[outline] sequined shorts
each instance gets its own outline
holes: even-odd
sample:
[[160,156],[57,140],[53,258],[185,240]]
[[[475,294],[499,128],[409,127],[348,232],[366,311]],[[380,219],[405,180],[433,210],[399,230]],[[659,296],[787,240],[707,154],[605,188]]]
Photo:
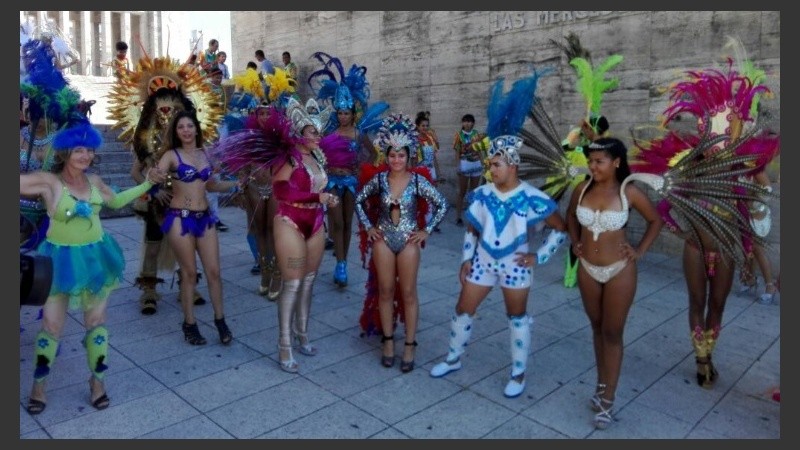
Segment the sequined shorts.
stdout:
[[528,248],[526,244],[517,249],[514,253],[497,259],[488,254],[483,247],[478,246],[472,260],[471,270],[465,279],[476,285],[492,287],[499,283],[502,288],[523,289],[530,288],[532,280],[532,268],[520,266],[515,260],[517,257],[516,252],[528,253]]
[[628,260],[624,259],[619,260],[609,265],[605,266],[594,265],[588,262],[584,258],[580,257],[581,264],[580,264],[593,279],[600,283],[606,283],[620,272],[627,266]]

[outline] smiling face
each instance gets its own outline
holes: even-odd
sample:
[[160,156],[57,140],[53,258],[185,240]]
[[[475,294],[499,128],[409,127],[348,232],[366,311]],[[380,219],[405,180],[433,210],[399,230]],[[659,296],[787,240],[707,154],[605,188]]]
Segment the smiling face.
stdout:
[[397,172],[403,171],[407,170],[408,160],[408,151],[405,149],[392,149],[387,150],[387,162],[391,170]]
[[95,154],[95,150],[84,146],[79,146],[73,148],[70,152],[67,163],[69,166],[82,171],[86,170],[91,164]]
[[418,130],[422,133],[427,132],[429,128],[429,121],[427,120],[422,120],[417,126]]
[[596,150],[588,153],[587,157],[587,161],[590,172],[595,181],[603,181],[616,178],[616,170],[620,163],[620,158],[613,158],[609,152],[605,150]]
[[184,147],[192,147],[196,146],[197,135],[198,131],[193,121],[188,117],[181,117],[176,124],[176,131],[179,138]]

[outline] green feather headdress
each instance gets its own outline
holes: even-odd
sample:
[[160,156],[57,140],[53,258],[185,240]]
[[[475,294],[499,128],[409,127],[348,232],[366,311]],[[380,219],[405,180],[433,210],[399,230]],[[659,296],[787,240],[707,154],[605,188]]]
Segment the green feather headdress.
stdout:
[[615,88],[619,85],[619,78],[605,79],[605,73],[623,61],[623,55],[611,55],[595,69],[589,61],[580,57],[572,59],[570,63],[576,70],[578,78],[577,85],[577,89],[583,96],[587,103],[587,121],[592,114],[599,115],[601,110],[603,94]]

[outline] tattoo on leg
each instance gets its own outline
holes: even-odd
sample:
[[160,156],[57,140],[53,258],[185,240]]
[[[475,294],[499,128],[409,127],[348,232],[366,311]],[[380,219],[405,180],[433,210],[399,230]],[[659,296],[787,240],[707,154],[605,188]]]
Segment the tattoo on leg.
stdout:
[[291,256],[288,260],[288,267],[294,269],[301,268],[305,266],[306,262],[306,258],[304,257],[295,258]]

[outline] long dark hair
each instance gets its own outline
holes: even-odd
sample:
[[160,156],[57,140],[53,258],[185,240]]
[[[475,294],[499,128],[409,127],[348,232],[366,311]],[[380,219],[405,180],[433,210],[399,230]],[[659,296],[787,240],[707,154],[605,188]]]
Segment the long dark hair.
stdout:
[[187,117],[194,123],[197,132],[196,137],[196,144],[197,148],[203,148],[203,141],[202,132],[199,121],[194,110],[184,110],[176,113],[170,124],[167,146],[165,147],[165,151],[169,149],[174,149],[182,144],[177,132],[177,125],[180,119]]
[[616,138],[607,137],[595,140],[584,148],[584,152],[588,160],[590,153],[600,151],[606,152],[612,159],[620,158],[620,166],[615,170],[616,178],[619,183],[623,182],[631,172],[627,159],[627,149],[623,142]]

